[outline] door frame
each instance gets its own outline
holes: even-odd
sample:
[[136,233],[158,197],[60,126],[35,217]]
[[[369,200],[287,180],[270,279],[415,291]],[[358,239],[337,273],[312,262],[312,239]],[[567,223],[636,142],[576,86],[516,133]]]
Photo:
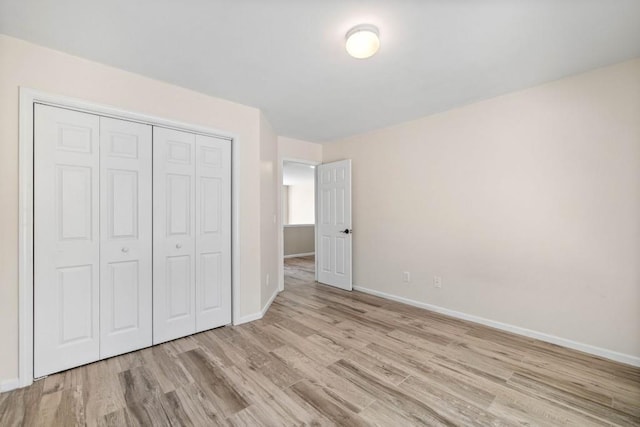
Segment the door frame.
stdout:
[[[322,161],[315,161],[307,159],[303,159],[287,157],[279,158],[278,169],[278,185],[277,198],[278,208],[277,212],[279,212],[278,219],[278,291],[279,292],[284,290],[284,239],[283,234],[284,230],[282,206],[283,171],[285,162],[292,162],[315,166],[322,164]],[[317,251],[317,241],[316,228],[318,212],[317,211],[317,203],[315,207],[314,232],[314,251]],[[314,172],[314,200],[317,199],[317,173]],[[317,257],[314,257],[316,260],[314,280],[317,280]]]
[[33,383],[33,302],[34,232],[33,228],[34,212],[33,171],[34,149],[33,133],[34,119],[34,103],[38,103],[113,118],[222,138],[231,142],[231,241],[232,249],[231,253],[232,319],[233,324],[241,323],[239,305],[240,277],[239,258],[239,189],[237,184],[239,180],[238,136],[234,133],[130,111],[106,105],[39,91],[21,86],[19,90],[19,233],[18,248],[19,322],[18,387],[24,387]]

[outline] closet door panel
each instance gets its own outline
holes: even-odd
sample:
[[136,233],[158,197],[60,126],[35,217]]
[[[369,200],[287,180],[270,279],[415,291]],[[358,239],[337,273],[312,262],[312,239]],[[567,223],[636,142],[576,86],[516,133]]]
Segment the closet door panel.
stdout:
[[99,356],[99,161],[99,120],[97,116],[60,108],[35,104],[34,109],[34,361],[34,376],[39,377],[98,360]]
[[229,140],[200,135],[196,135],[196,237],[195,241],[196,263],[196,328],[198,332],[231,323],[231,218],[231,145]]
[[101,203],[101,275],[100,298],[100,326],[101,334],[100,357],[104,358],[152,345],[152,130],[151,126],[132,122],[100,117],[101,175],[100,195]]
[[153,201],[154,209],[153,224],[154,252],[153,315],[154,319],[153,342],[159,343],[190,334],[195,332],[195,187],[195,134],[158,127],[153,127],[154,149],[154,180]]

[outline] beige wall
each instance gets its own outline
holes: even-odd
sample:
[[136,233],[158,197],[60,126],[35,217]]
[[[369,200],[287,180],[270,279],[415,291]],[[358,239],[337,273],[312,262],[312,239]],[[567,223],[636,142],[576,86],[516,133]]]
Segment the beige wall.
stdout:
[[306,254],[315,252],[315,225],[299,225],[297,226],[284,226],[284,256],[300,254]]
[[[637,357],[640,356],[640,63],[638,59],[374,132],[323,145],[323,161],[353,158],[354,283],[360,286]],[[411,271],[411,284],[402,284],[402,271]],[[435,290],[432,276],[442,276],[443,287]]]
[[261,303],[259,290],[261,249],[260,242],[260,193],[261,189],[260,112],[256,109],[207,96],[198,93],[8,37],[0,35],[0,201],[0,295],[0,380],[15,379],[18,374],[18,251],[18,87],[23,86],[43,91],[198,125],[206,126],[234,133],[238,136],[239,176],[240,239],[242,243],[240,250],[240,315],[247,315],[259,312]]
[[277,199],[279,184],[279,180],[277,172],[278,152],[277,137],[265,116],[260,114],[260,136],[261,146],[260,150],[261,190],[261,231],[261,307],[265,306],[277,289],[278,259],[276,250],[278,243],[278,206]]
[[291,160],[305,160],[315,162],[322,162],[322,149],[323,145],[316,143],[280,136],[278,138],[278,147],[280,159]]

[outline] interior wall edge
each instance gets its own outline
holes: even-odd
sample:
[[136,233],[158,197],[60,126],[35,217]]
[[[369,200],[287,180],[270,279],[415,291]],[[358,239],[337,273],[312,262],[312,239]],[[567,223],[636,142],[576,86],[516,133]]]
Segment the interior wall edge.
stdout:
[[260,318],[264,317],[273,302],[279,293],[279,291],[277,287],[276,287],[270,297],[262,308],[260,314]]
[[277,286],[270,297],[262,308],[261,311],[240,317],[233,325],[236,326],[240,325],[254,321],[259,320],[264,317],[268,310],[280,291]]
[[278,259],[277,254],[273,249],[277,247],[279,230],[278,226],[281,214],[278,204],[278,194],[280,190],[278,182],[278,142],[277,135],[265,114],[261,111],[259,128],[260,134],[260,219],[261,224],[260,231],[260,260],[261,282],[259,307],[263,307],[271,295],[278,287],[277,279],[278,275]]

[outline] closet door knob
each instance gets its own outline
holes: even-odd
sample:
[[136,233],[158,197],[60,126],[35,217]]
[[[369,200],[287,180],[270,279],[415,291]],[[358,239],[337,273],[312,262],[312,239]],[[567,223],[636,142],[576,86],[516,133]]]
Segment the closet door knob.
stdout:
[[128,247],[124,247],[120,250],[124,253],[128,253],[129,252],[129,248]]
[[182,246],[182,244],[178,243],[176,245],[177,250],[178,248],[179,250]]

